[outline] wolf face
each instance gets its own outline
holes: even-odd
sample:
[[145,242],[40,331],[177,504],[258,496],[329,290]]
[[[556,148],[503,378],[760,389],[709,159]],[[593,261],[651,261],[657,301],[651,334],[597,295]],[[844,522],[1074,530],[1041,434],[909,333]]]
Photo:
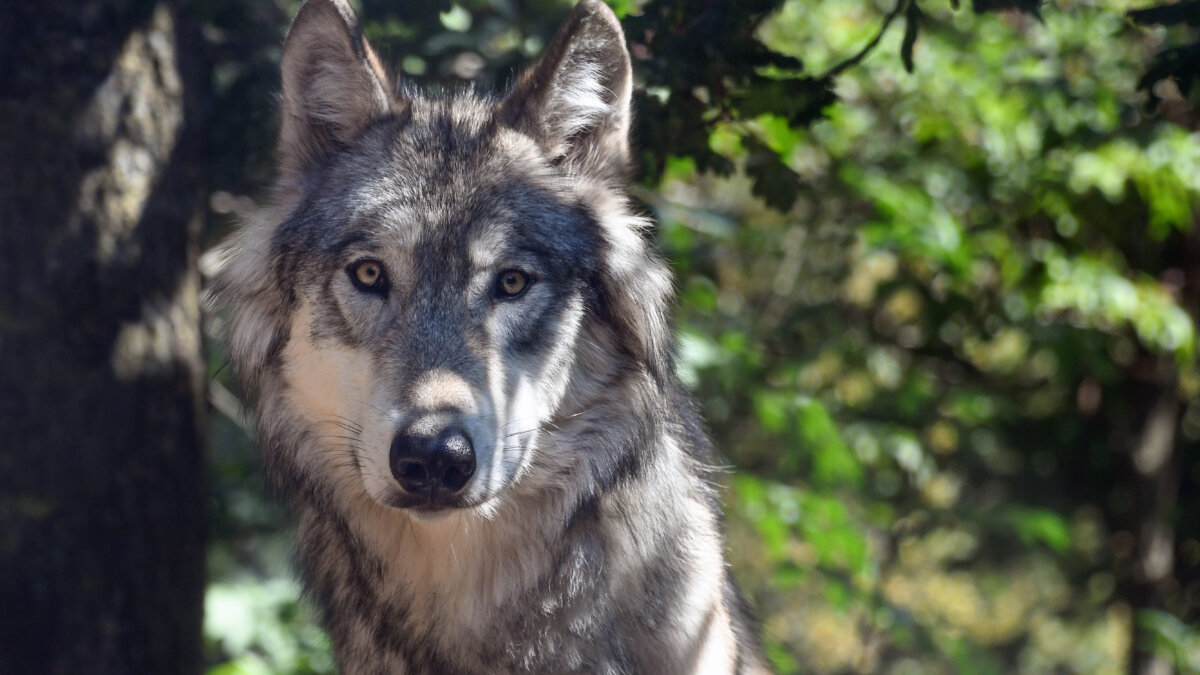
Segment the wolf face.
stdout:
[[426,518],[465,508],[487,515],[515,486],[536,490],[568,475],[615,463],[571,452],[569,439],[547,442],[564,421],[587,411],[598,390],[625,376],[663,377],[669,367],[666,304],[670,285],[663,265],[649,252],[641,235],[645,222],[629,213],[622,192],[628,165],[630,69],[622,34],[611,13],[584,2],[537,64],[523,75],[508,96],[488,99],[465,93],[433,97],[392,88],[343,2],[305,3],[292,27],[283,53],[283,111],[276,207],[247,229],[234,248],[216,290],[233,309],[230,330],[231,359],[258,401],[260,431],[273,475],[288,491],[361,490],[377,503]]
[[[322,198],[285,223],[275,238],[304,253],[293,289],[301,306],[283,353],[284,375],[294,402],[314,416],[337,415],[363,428],[348,449],[368,492],[380,503],[423,511],[485,504],[527,468],[540,429],[559,412],[585,313],[602,312],[602,301],[586,282],[599,274],[600,229],[569,183],[547,163],[532,140],[510,130],[478,123],[486,111],[452,100],[427,103],[403,119],[378,123],[361,138],[359,152],[335,158],[316,187]],[[331,381],[338,381],[339,394],[323,401]]]

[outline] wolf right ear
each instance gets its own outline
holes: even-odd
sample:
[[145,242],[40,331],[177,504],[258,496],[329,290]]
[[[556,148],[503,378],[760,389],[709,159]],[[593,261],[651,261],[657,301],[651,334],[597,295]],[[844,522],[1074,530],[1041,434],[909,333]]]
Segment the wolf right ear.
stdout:
[[392,101],[387,77],[364,37],[356,17],[345,0],[307,0],[299,10],[288,32],[281,61],[282,87],[282,117],[278,151],[280,170],[286,176],[297,176],[331,156],[337,149],[347,146],[373,121],[391,111]]
[[581,0],[538,62],[521,75],[509,97],[503,102],[502,115],[508,124],[523,131],[536,141],[551,159],[572,173],[624,185],[629,163],[629,133],[631,117],[632,70],[622,28],[613,12],[600,0]]

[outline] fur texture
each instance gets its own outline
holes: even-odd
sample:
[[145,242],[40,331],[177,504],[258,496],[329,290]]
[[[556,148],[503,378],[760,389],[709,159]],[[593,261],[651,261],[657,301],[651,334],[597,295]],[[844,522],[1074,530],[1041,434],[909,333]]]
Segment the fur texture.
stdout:
[[[710,449],[694,408],[673,377],[670,352],[670,274],[644,241],[649,222],[631,212],[623,191],[628,171],[631,73],[620,25],[599,0],[581,1],[545,54],[504,97],[434,96],[393,89],[343,0],[307,0],[294,21],[284,48],[280,172],[274,201],[229,244],[214,290],[217,306],[228,307],[230,358],[253,400],[269,479],[298,513],[301,556],[308,586],[322,607],[343,673],[733,673],[763,669],[752,631],[725,568],[714,495],[706,479]],[[447,449],[469,450],[456,479],[412,488],[405,443]]]

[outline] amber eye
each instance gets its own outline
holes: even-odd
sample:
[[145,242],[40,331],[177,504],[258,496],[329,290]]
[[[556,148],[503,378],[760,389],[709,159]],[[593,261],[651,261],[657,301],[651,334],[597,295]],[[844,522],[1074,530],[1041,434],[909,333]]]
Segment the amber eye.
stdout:
[[368,259],[354,262],[347,270],[352,281],[360,290],[377,292],[385,289],[386,281],[383,266],[379,261]]
[[530,279],[525,273],[518,270],[506,270],[499,275],[497,282],[497,296],[501,298],[516,298],[523,294],[527,289],[530,284]]

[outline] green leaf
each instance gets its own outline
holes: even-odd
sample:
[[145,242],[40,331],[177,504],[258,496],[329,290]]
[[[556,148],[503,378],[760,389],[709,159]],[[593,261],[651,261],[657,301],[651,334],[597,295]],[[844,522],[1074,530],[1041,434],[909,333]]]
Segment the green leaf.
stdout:
[[1200,672],[1200,630],[1186,624],[1170,614],[1156,610],[1141,610],[1136,616],[1136,625],[1142,631],[1149,634],[1152,651],[1173,663],[1176,672],[1191,673]]
[[634,12],[638,9],[638,2],[635,0],[605,0],[609,5],[617,16],[622,19]]
[[796,200],[800,187],[800,177],[782,161],[777,153],[753,136],[745,136],[742,143],[748,152],[745,166],[747,174],[754,179],[752,193],[761,198],[771,207],[784,212],[790,209]]
[[738,112],[743,119],[769,115],[782,116],[792,125],[798,128],[807,126],[819,119],[823,111],[837,100],[832,81],[820,80],[812,78],[761,80],[737,95]]
[[1019,538],[1027,545],[1039,542],[1045,544],[1055,551],[1061,553],[1067,550],[1071,543],[1071,534],[1069,525],[1059,514],[1044,508],[1015,508],[1009,511],[1007,519],[1015,529]]
[[846,443],[824,405],[815,399],[803,398],[796,403],[796,417],[798,425],[798,432],[803,442],[810,448],[813,455],[813,481],[823,484],[850,483],[858,484],[862,477],[862,469],[858,459]]
[[754,397],[754,405],[757,418],[762,427],[766,430],[773,433],[781,433],[786,427],[791,413],[792,395],[770,391],[759,392]]
[[439,18],[443,26],[450,31],[462,33],[468,31],[472,24],[472,15],[468,10],[459,5],[453,4],[450,9],[439,14]]
[[945,641],[943,648],[951,662],[955,667],[955,672],[965,675],[1000,675],[1006,671],[991,654],[979,648],[964,638],[955,637]]

